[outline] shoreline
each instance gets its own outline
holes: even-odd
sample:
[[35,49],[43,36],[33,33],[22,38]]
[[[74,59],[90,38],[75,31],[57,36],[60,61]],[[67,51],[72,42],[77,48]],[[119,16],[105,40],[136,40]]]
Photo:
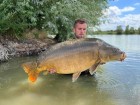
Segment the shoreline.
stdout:
[[14,59],[14,57],[20,57],[27,56],[38,55],[42,52],[46,50],[48,50],[46,49],[52,45],[53,45],[57,43],[53,38],[46,37],[48,38],[42,39],[44,40],[38,39],[32,39],[18,40],[2,39],[0,39],[0,63],[3,62],[7,61],[11,58]]

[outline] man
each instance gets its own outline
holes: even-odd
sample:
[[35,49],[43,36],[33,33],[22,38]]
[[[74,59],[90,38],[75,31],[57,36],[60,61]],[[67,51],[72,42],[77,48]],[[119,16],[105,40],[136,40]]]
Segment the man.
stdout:
[[[87,23],[86,20],[82,19],[77,19],[74,24],[73,29],[74,35],[74,39],[86,38],[87,27]],[[84,74],[89,75],[90,75],[89,72],[89,70],[87,70],[81,73],[82,74],[86,75]]]
[[85,20],[83,19],[77,19],[74,24],[73,28],[74,36],[75,39],[85,38],[86,36],[87,28],[87,24]]
[[[78,19],[76,20],[75,21],[73,26],[74,38],[75,39],[86,38],[87,26],[87,22],[83,19]],[[84,74],[88,75],[89,74],[89,70],[87,70],[81,73],[82,74],[83,74],[86,75]],[[55,70],[52,69],[50,72],[51,73],[55,73]]]

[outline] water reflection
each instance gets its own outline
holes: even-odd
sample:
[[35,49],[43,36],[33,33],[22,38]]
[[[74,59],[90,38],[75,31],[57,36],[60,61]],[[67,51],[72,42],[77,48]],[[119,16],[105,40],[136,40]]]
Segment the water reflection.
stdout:
[[[83,105],[87,104],[90,105],[94,103],[98,103],[96,104],[101,105],[104,103],[106,103],[106,105],[112,105],[110,100],[108,98],[108,94],[105,92],[100,92],[97,87],[97,82],[95,78],[93,77],[81,76],[83,77],[79,78],[78,82],[72,83],[71,80],[71,76],[69,75],[48,75],[48,77],[44,76],[41,76],[35,84],[33,84],[29,83],[26,79],[22,79],[19,77],[17,77],[21,79],[17,80],[11,80],[12,84],[11,82],[5,91],[5,87],[3,87],[3,91],[1,91],[0,103],[3,105],[7,105],[11,103],[11,102],[15,104],[14,105],[19,104],[21,105],[26,103],[28,105],[33,104],[38,105],[36,104],[44,105],[44,103],[47,103],[47,105],[71,105],[71,104],[76,105]],[[17,82],[15,83],[12,82]]]
[[30,104],[39,105],[139,105],[140,103],[140,70],[139,72],[140,63],[139,58],[140,60],[140,50],[138,45],[140,44],[139,39],[140,41],[140,36],[113,36],[97,36],[103,39],[109,43],[114,45],[122,49],[127,53],[127,59],[123,62],[111,62],[106,64],[99,67],[97,72],[95,76],[82,76],[74,83],[71,82],[71,75],[60,75],[56,74],[44,76],[42,73],[39,77],[36,83],[33,84],[28,81],[27,76],[21,67],[22,62],[30,61],[35,59],[35,57],[26,57],[22,58],[12,59],[8,62],[0,64],[0,105],[8,105],[12,103],[14,105],[32,105]]

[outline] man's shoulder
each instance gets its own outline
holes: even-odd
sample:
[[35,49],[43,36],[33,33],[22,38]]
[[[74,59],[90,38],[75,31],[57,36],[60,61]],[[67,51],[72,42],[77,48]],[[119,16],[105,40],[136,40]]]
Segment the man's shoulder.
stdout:
[[75,35],[73,34],[72,34],[68,37],[71,39],[77,39]]

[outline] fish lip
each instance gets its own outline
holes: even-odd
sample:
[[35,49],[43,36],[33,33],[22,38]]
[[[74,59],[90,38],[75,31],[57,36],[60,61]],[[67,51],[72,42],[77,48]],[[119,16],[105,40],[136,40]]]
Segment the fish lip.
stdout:
[[120,59],[120,61],[125,61],[123,60],[127,57],[125,53],[126,52],[122,52]]

